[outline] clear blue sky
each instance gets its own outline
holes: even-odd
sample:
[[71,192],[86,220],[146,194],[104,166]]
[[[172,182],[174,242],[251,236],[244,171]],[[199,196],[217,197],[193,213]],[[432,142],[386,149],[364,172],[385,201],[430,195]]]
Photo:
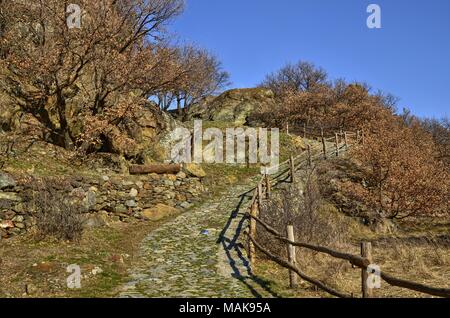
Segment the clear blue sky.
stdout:
[[[220,58],[226,70],[231,72],[233,87],[252,87],[261,82],[266,74],[276,70],[289,61],[307,60],[325,68],[332,78],[342,77],[350,81],[366,81],[376,89],[389,92],[400,98],[400,107],[406,106],[419,116],[439,117],[449,115],[450,103],[450,0],[444,0],[276,0],[187,0],[186,12],[177,19],[171,29],[183,41],[193,42],[208,49]],[[368,29],[366,25],[368,14],[365,9],[372,3],[380,4],[382,11],[382,29]]]

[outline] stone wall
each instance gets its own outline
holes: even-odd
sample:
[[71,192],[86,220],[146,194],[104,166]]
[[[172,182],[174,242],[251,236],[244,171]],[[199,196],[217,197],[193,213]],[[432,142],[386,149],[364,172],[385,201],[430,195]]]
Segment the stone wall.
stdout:
[[39,185],[44,183],[49,186],[66,195],[71,202],[75,202],[81,207],[86,227],[100,226],[110,221],[118,221],[127,222],[134,219],[144,220],[157,220],[169,214],[188,209],[198,200],[200,195],[206,190],[202,183],[200,178],[188,177],[183,171],[176,175],[151,175],[139,176],[105,175],[97,177],[59,177],[37,178],[26,176],[14,176],[0,172],[0,238],[7,238],[24,233],[36,226],[36,214],[39,213],[34,207],[33,201],[40,196]]

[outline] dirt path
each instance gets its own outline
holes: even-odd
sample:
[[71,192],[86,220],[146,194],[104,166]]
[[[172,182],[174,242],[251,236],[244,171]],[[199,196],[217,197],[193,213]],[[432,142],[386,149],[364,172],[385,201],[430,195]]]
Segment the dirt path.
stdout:
[[125,285],[120,293],[119,297],[270,297],[275,296],[267,288],[265,284],[252,275],[248,262],[245,248],[239,235],[247,226],[247,220],[243,217],[250,203],[250,194],[244,194],[256,183],[256,179],[252,179],[234,187],[222,195],[212,198],[200,206],[189,211],[150,233],[143,242],[141,247],[142,265],[131,270],[130,275],[132,280]]

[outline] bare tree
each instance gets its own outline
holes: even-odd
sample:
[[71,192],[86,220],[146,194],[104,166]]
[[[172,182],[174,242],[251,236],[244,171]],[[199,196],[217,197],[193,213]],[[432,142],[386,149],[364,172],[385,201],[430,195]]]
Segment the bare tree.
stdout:
[[184,109],[184,113],[188,113],[189,107],[204,98],[219,92],[230,84],[229,80],[230,76],[226,71],[223,71],[221,63],[216,57],[205,50],[192,47],[186,47],[181,50],[180,59],[183,66],[187,70],[187,78],[175,91],[177,106],[178,110]]
[[288,64],[280,69],[280,70],[274,73],[267,75],[261,86],[266,87],[273,90],[276,95],[282,95],[284,91],[288,90],[295,91],[310,91],[318,85],[322,85],[327,84],[327,79],[328,75],[324,69],[317,67],[313,64],[308,62],[301,61],[295,64]]

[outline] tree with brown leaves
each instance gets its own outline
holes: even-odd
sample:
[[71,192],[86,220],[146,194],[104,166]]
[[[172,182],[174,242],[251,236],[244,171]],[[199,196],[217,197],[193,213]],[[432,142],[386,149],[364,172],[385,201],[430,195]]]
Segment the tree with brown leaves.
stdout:
[[165,34],[164,25],[183,10],[183,0],[80,0],[76,2],[82,9],[82,28],[69,28],[66,19],[67,1],[54,0],[32,1],[1,1],[1,19],[4,31],[1,35],[0,51],[4,53],[0,61],[1,89],[15,99],[24,113],[32,116],[45,130],[48,141],[67,148],[80,147],[87,149],[92,144],[103,142],[107,134],[123,121],[124,117],[138,107],[144,107],[149,95],[168,87],[184,75],[180,67],[174,62],[175,50],[168,47],[163,40]]
[[433,216],[443,212],[448,213],[449,193],[449,175],[443,163],[437,159],[437,152],[431,137],[417,125],[410,127],[405,126],[400,118],[387,117],[380,121],[371,123],[367,128],[364,145],[357,147],[353,152],[354,156],[361,164],[366,180],[366,185],[347,184],[346,191],[359,200],[366,203],[382,217],[393,219],[401,219],[418,216]]

